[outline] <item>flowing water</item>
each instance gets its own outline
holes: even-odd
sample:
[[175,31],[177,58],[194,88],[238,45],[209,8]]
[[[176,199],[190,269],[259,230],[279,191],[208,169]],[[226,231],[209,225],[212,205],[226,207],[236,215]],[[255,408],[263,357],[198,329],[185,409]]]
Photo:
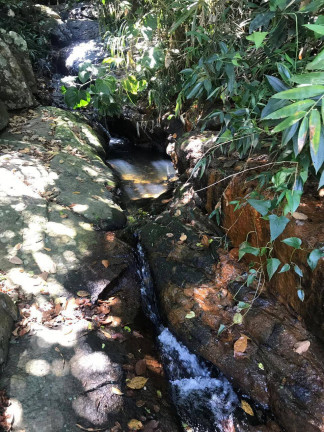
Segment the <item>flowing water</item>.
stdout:
[[134,201],[144,198],[156,198],[168,189],[168,181],[176,175],[174,168],[170,159],[155,153],[134,147],[130,147],[122,140],[112,138],[110,141],[110,151],[108,163],[117,171],[122,181],[124,193],[129,200]]
[[157,339],[163,363],[171,386],[172,398],[176,407],[182,423],[186,425],[187,430],[194,432],[208,432],[223,431],[222,425],[232,423],[232,414],[238,404],[238,399],[227,379],[220,375],[214,376],[212,369],[203,361],[189,351],[163,324],[158,310],[153,281],[149,269],[142,246],[138,243],[139,274],[141,278],[141,289],[144,311],[153,323],[158,335]]

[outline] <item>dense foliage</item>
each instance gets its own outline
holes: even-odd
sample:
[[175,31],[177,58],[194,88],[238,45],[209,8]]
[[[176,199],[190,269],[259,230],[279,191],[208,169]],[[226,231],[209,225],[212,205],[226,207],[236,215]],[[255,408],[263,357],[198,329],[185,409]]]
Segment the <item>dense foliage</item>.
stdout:
[[[99,5],[101,12],[101,24],[110,54],[99,67],[87,63],[82,66],[79,74],[80,86],[65,89],[67,103],[73,107],[82,107],[91,104],[104,115],[117,115],[125,103],[136,103],[145,98],[159,116],[170,111],[196,127],[207,128],[211,121],[219,123],[219,133],[214,150],[230,153],[237,152],[239,159],[260,151],[269,153],[272,168],[259,174],[260,188],[233,203],[238,208],[243,205],[251,205],[270,223],[271,237],[268,244],[261,248],[253,248],[248,241],[241,245],[240,257],[247,253],[267,257],[267,272],[270,279],[282,263],[272,256],[272,243],[284,230],[289,220],[286,216],[298,208],[306,181],[316,183],[320,189],[324,184],[324,102],[324,50],[322,46],[324,31],[324,16],[320,14],[324,7],[324,0],[286,0],[254,1],[238,0],[227,2],[207,0],[177,0],[170,3],[162,0],[139,0],[135,2],[111,0],[100,0]],[[202,173],[215,153],[213,149],[197,163],[196,171]],[[309,254],[308,263],[313,270],[323,252],[317,249]],[[301,248],[300,239],[286,239],[286,243],[296,249]],[[293,268],[301,278],[301,270],[292,264],[285,263],[280,272]],[[250,275],[250,283],[259,276],[253,268]],[[303,301],[305,292],[298,286],[298,296]]]

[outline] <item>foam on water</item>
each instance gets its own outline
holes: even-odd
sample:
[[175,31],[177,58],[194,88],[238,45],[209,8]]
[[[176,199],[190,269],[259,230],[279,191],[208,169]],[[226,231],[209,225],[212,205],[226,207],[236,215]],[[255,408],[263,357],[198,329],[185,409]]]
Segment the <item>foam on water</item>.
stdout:
[[140,262],[139,274],[142,280],[141,288],[144,310],[156,327],[158,334],[158,341],[164,367],[170,382],[174,402],[182,422],[188,424],[193,432],[213,432],[222,430],[221,421],[231,419],[231,415],[238,403],[238,399],[227,379],[221,375],[215,378],[205,362],[189,351],[168,329],[163,326],[158,310],[154,288],[149,267],[146,261],[142,246],[138,243],[138,254]]

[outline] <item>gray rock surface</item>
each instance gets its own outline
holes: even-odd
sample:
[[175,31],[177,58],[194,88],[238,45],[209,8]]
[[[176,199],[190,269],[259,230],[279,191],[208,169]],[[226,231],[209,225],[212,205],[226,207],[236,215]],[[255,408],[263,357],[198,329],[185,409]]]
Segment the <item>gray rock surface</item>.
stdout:
[[34,6],[36,11],[40,16],[39,27],[40,25],[40,31],[45,34],[50,36],[51,41],[54,46],[62,47],[66,46],[70,44],[72,40],[72,35],[66,23],[62,20],[60,15],[54,11],[51,7],[43,5],[38,4]]
[[78,42],[82,42],[91,40],[95,39],[99,37],[99,25],[97,21],[86,19],[78,19],[76,20],[68,20],[67,25],[72,35],[73,40]]
[[0,101],[0,131],[5,128],[8,124],[9,120],[9,116],[5,105],[4,103]]
[[13,31],[7,32],[0,29],[0,80],[1,84],[0,91],[0,100],[5,103],[9,110],[25,108],[31,107],[35,105],[35,101],[33,95],[36,89],[36,84],[31,64],[29,59],[27,45],[23,38]]
[[5,294],[0,292],[0,370],[2,370],[7,358],[9,342],[13,325],[13,323],[17,318],[17,310],[15,305],[9,296]]

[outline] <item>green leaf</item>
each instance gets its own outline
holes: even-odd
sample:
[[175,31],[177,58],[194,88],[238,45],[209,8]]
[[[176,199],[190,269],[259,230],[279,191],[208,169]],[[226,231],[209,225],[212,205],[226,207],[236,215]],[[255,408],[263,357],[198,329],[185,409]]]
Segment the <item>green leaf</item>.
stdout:
[[279,79],[275,77],[269,75],[265,75],[271,87],[277,92],[281,92],[290,88]]
[[242,301],[240,301],[237,305],[237,309],[241,310],[249,308],[251,305],[248,303],[246,303]]
[[267,271],[269,278],[270,281],[273,276],[275,272],[276,272],[281,263],[279,259],[275,258],[269,258],[271,259],[267,259]]
[[301,123],[298,134],[297,145],[297,149],[293,149],[295,150],[295,156],[297,156],[302,150],[305,144],[308,133],[309,125],[309,121],[307,116],[305,116]]
[[279,273],[283,273],[290,270],[290,265],[288,264],[287,264],[283,265],[283,266],[279,272]]
[[303,273],[299,266],[296,264],[295,263],[294,268],[295,273],[301,277],[303,277]]
[[311,24],[307,24],[303,26],[307,28],[310,30],[314,31],[314,32],[319,34],[323,36],[324,36],[324,26],[322,25]]
[[275,133],[280,132],[295,124],[297,122],[303,117],[307,114],[306,113],[305,111],[300,111],[298,112],[297,112],[293,115],[287,118],[276,126],[273,130],[272,133]]
[[324,86],[320,85],[311,85],[307,86],[297,87],[295,88],[283,91],[272,96],[273,98],[280,99],[305,99],[313,97],[320,95],[324,93]]
[[287,238],[283,240],[282,241],[282,242],[296,249],[300,249],[302,243],[301,239],[300,239],[296,237],[289,237],[291,238]]
[[251,254],[255,256],[258,256],[260,251],[259,248],[252,247],[248,242],[244,242],[240,245],[239,252],[239,260],[247,253]]
[[323,169],[319,182],[318,190],[319,189],[323,186],[324,186],[324,171]]
[[312,62],[307,65],[306,68],[308,70],[324,70],[324,48],[315,58]]
[[225,329],[225,325],[224,324],[220,324],[217,334],[218,337]]
[[324,257],[324,252],[318,249],[314,249],[309,255],[307,259],[307,263],[313,271],[316,267],[320,258]]
[[286,226],[289,222],[289,219],[284,216],[271,215],[269,216],[270,224],[271,241],[274,241],[284,230]]
[[247,199],[248,203],[263,216],[266,216],[268,213],[271,206],[271,201],[269,200],[265,200]]
[[70,108],[74,108],[79,101],[78,93],[78,89],[74,87],[69,87],[66,91],[64,97],[65,102]]
[[265,117],[264,120],[274,119],[278,119],[294,115],[296,112],[304,110],[308,108],[313,105],[315,104],[314,100],[308,99],[306,100],[300,101],[293,103],[278,110],[274,112],[273,112]]
[[170,33],[172,33],[186,21],[195,11],[197,7],[197,5],[195,2],[189,9],[184,12],[178,20],[174,23],[173,24],[170,29]]
[[302,195],[302,191],[300,190],[288,190],[285,194],[287,201],[287,203],[284,209],[284,214],[293,213],[297,210],[300,204],[301,197]]
[[321,131],[321,120],[319,111],[317,109],[313,109],[311,112],[309,120],[309,126],[310,144],[313,149],[315,154],[317,154],[319,148]]
[[305,296],[304,290],[300,289],[297,291],[297,294],[299,298],[303,303]]
[[314,84],[315,85],[320,84],[324,84],[324,72],[314,72],[310,73],[302,74],[298,75],[294,75],[291,77],[291,81],[300,84],[306,84],[310,85]]
[[243,317],[241,313],[236,313],[233,318],[233,323],[236,324],[241,324],[243,321]]
[[310,146],[310,151],[311,157],[315,171],[318,172],[322,166],[324,162],[324,128],[321,128],[320,141],[319,145],[319,149],[316,154],[312,146]]
[[268,32],[254,32],[254,33],[246,37],[247,40],[254,42],[256,49],[258,49],[262,44],[264,40],[268,34]]

